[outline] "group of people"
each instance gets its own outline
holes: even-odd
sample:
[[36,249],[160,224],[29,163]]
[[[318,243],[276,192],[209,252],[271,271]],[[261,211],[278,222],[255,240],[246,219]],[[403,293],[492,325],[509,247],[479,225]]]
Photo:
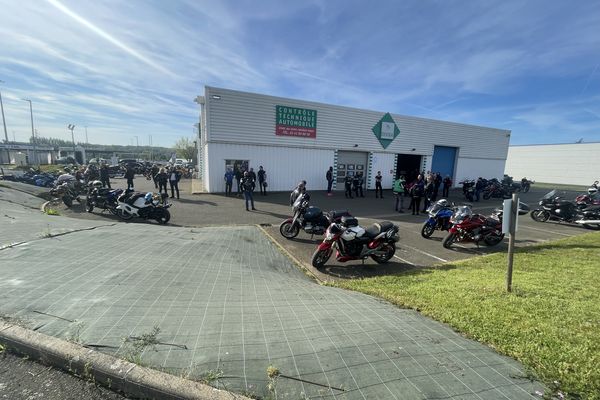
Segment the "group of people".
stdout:
[[225,173],[224,177],[226,188],[226,196],[231,196],[232,194],[233,182],[236,181],[237,185],[237,196],[239,197],[244,196],[246,209],[247,211],[256,210],[254,203],[253,194],[258,184],[261,195],[266,196],[267,194],[267,175],[263,166],[259,166],[258,173],[254,172],[254,168],[250,168],[246,171],[244,167],[236,167],[235,169],[228,167]]
[[[450,188],[452,187],[452,180],[450,176],[443,178],[439,172],[437,173],[428,172],[427,174],[419,174],[413,182],[406,182],[403,175],[393,182],[393,192],[395,196],[395,211],[402,213],[404,212],[404,198],[409,196],[410,202],[408,209],[412,211],[412,215],[417,215],[421,212],[425,213],[432,202],[436,201],[439,194],[440,187],[442,187],[442,197],[448,197]],[[421,203],[423,200],[423,208],[421,211]]]
[[[150,174],[155,186],[155,188],[159,190],[159,194],[163,192],[168,195],[167,186],[167,182],[169,183],[171,194],[170,198],[175,198],[175,193],[178,200],[180,198],[178,184],[182,176],[182,172],[180,168],[176,166],[159,167],[158,165],[154,164],[150,170]],[[128,181],[128,189],[129,187],[129,183],[128,170],[125,176]],[[133,181],[130,186],[133,188]]]

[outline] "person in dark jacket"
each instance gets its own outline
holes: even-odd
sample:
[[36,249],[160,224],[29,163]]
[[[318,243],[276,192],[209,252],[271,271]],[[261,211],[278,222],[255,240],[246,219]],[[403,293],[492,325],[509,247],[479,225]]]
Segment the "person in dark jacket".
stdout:
[[476,182],[475,187],[475,201],[479,202],[481,193],[485,186],[482,177],[479,177]]
[[234,172],[235,177],[237,185],[237,196],[240,197],[242,192],[241,181],[244,175],[242,171],[239,167],[235,167]]
[[129,164],[126,168],[126,172],[125,172],[124,176],[127,180],[127,189],[134,189],[134,183],[133,181],[135,176],[135,172],[134,168],[130,165]]
[[[382,180],[382,178],[381,171],[378,171],[376,176],[375,177],[375,186],[376,198],[380,198],[383,199]],[[397,204],[396,207],[397,209]]]
[[246,211],[250,211],[248,206],[250,201],[252,211],[257,209],[254,206],[253,194],[254,188],[254,182],[251,177],[249,172],[246,171],[241,181],[242,190],[245,198]]
[[449,191],[452,185],[452,180],[448,174],[444,179],[443,182],[443,192],[442,197],[447,198],[448,198],[449,194]]
[[345,190],[345,197],[348,198],[353,198],[352,193],[352,186],[353,180],[352,176],[346,175],[345,180],[344,178]]
[[248,172],[248,175],[249,177],[252,181],[252,190],[254,191],[255,189],[257,177],[255,172],[254,172],[253,168],[250,168]]
[[234,172],[229,167],[224,175],[224,179],[226,184],[226,196],[231,196],[232,192],[232,185],[234,177]]
[[159,167],[155,164],[154,163],[150,171],[156,189],[158,189],[158,182],[156,178],[156,177],[159,172]]
[[443,180],[441,175],[438,171],[435,175],[434,182],[434,192],[433,196],[431,200],[432,202],[436,200],[439,194],[439,189],[441,185]]
[[427,181],[425,185],[424,192],[424,207],[422,211],[423,213],[427,213],[427,209],[430,205],[435,194],[435,184],[434,177],[430,176]]
[[155,177],[159,187],[159,193],[163,193],[168,194],[167,189],[168,174],[167,173],[164,167],[163,167],[159,169],[159,172]]
[[175,198],[175,191],[177,194],[177,199],[179,199],[179,192],[178,183],[180,180],[182,175],[179,169],[175,167],[172,167],[168,175],[169,175],[169,183],[171,191],[171,198]]
[[260,192],[263,196],[267,194],[266,189],[267,185],[266,184],[266,180],[267,176],[265,171],[262,166],[259,166],[259,170],[257,175]]
[[421,200],[424,195],[424,191],[425,183],[423,180],[422,175],[418,175],[417,180],[411,188],[410,191],[412,199],[412,215],[419,215],[420,206]]
[[355,197],[364,197],[363,188],[363,179],[362,172],[356,172],[354,176],[353,182]]
[[326,173],[326,179],[328,183],[327,186],[327,192],[328,196],[331,196],[332,195],[333,175],[333,168],[331,165]]
[[107,187],[111,189],[109,173],[108,165],[104,162],[100,168],[100,180],[102,183],[103,187]]

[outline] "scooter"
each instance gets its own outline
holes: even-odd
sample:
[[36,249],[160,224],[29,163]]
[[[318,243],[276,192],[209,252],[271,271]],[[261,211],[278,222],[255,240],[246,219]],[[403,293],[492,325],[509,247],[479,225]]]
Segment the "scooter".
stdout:
[[125,191],[122,195],[118,197],[116,210],[117,216],[124,220],[129,220],[135,217],[145,219],[154,219],[160,224],[166,224],[170,219],[170,213],[167,209],[171,207],[171,203],[166,204],[167,193],[158,194],[154,194],[150,192],[145,194],[141,193],[134,193],[131,191]]
[[302,193],[296,200],[293,205],[293,209],[294,213],[293,217],[285,220],[280,224],[280,232],[283,237],[290,239],[296,237],[301,229],[307,233],[313,235],[322,235],[331,223],[340,221],[343,216],[351,216],[347,210],[335,210],[323,213],[321,209],[317,207],[310,206],[310,195],[307,193]]
[[376,262],[380,264],[388,262],[394,255],[396,250],[395,243],[399,240],[398,233],[400,228],[389,221],[384,221],[374,224],[370,228],[365,229],[359,225],[357,219],[353,217],[344,216],[339,223],[335,222],[328,227],[323,241],[317,248],[312,257],[312,266],[318,269],[322,268],[332,255],[334,248],[337,248],[336,257],[337,262],[344,262],[352,260],[364,260],[370,257]]

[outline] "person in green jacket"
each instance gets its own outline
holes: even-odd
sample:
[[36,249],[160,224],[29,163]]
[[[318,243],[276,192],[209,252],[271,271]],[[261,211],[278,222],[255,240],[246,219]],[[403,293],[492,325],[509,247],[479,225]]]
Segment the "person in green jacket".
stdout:
[[[395,198],[395,211],[400,212],[398,213],[403,213],[405,184],[404,176],[401,176],[393,182],[393,191]],[[397,207],[400,203],[400,208]]]

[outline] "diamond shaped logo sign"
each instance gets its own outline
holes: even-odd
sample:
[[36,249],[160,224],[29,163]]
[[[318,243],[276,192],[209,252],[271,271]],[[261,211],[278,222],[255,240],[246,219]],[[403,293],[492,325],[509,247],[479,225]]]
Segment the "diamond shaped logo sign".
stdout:
[[399,135],[400,131],[390,114],[386,113],[373,127],[372,130],[384,149],[388,147],[395,138]]

